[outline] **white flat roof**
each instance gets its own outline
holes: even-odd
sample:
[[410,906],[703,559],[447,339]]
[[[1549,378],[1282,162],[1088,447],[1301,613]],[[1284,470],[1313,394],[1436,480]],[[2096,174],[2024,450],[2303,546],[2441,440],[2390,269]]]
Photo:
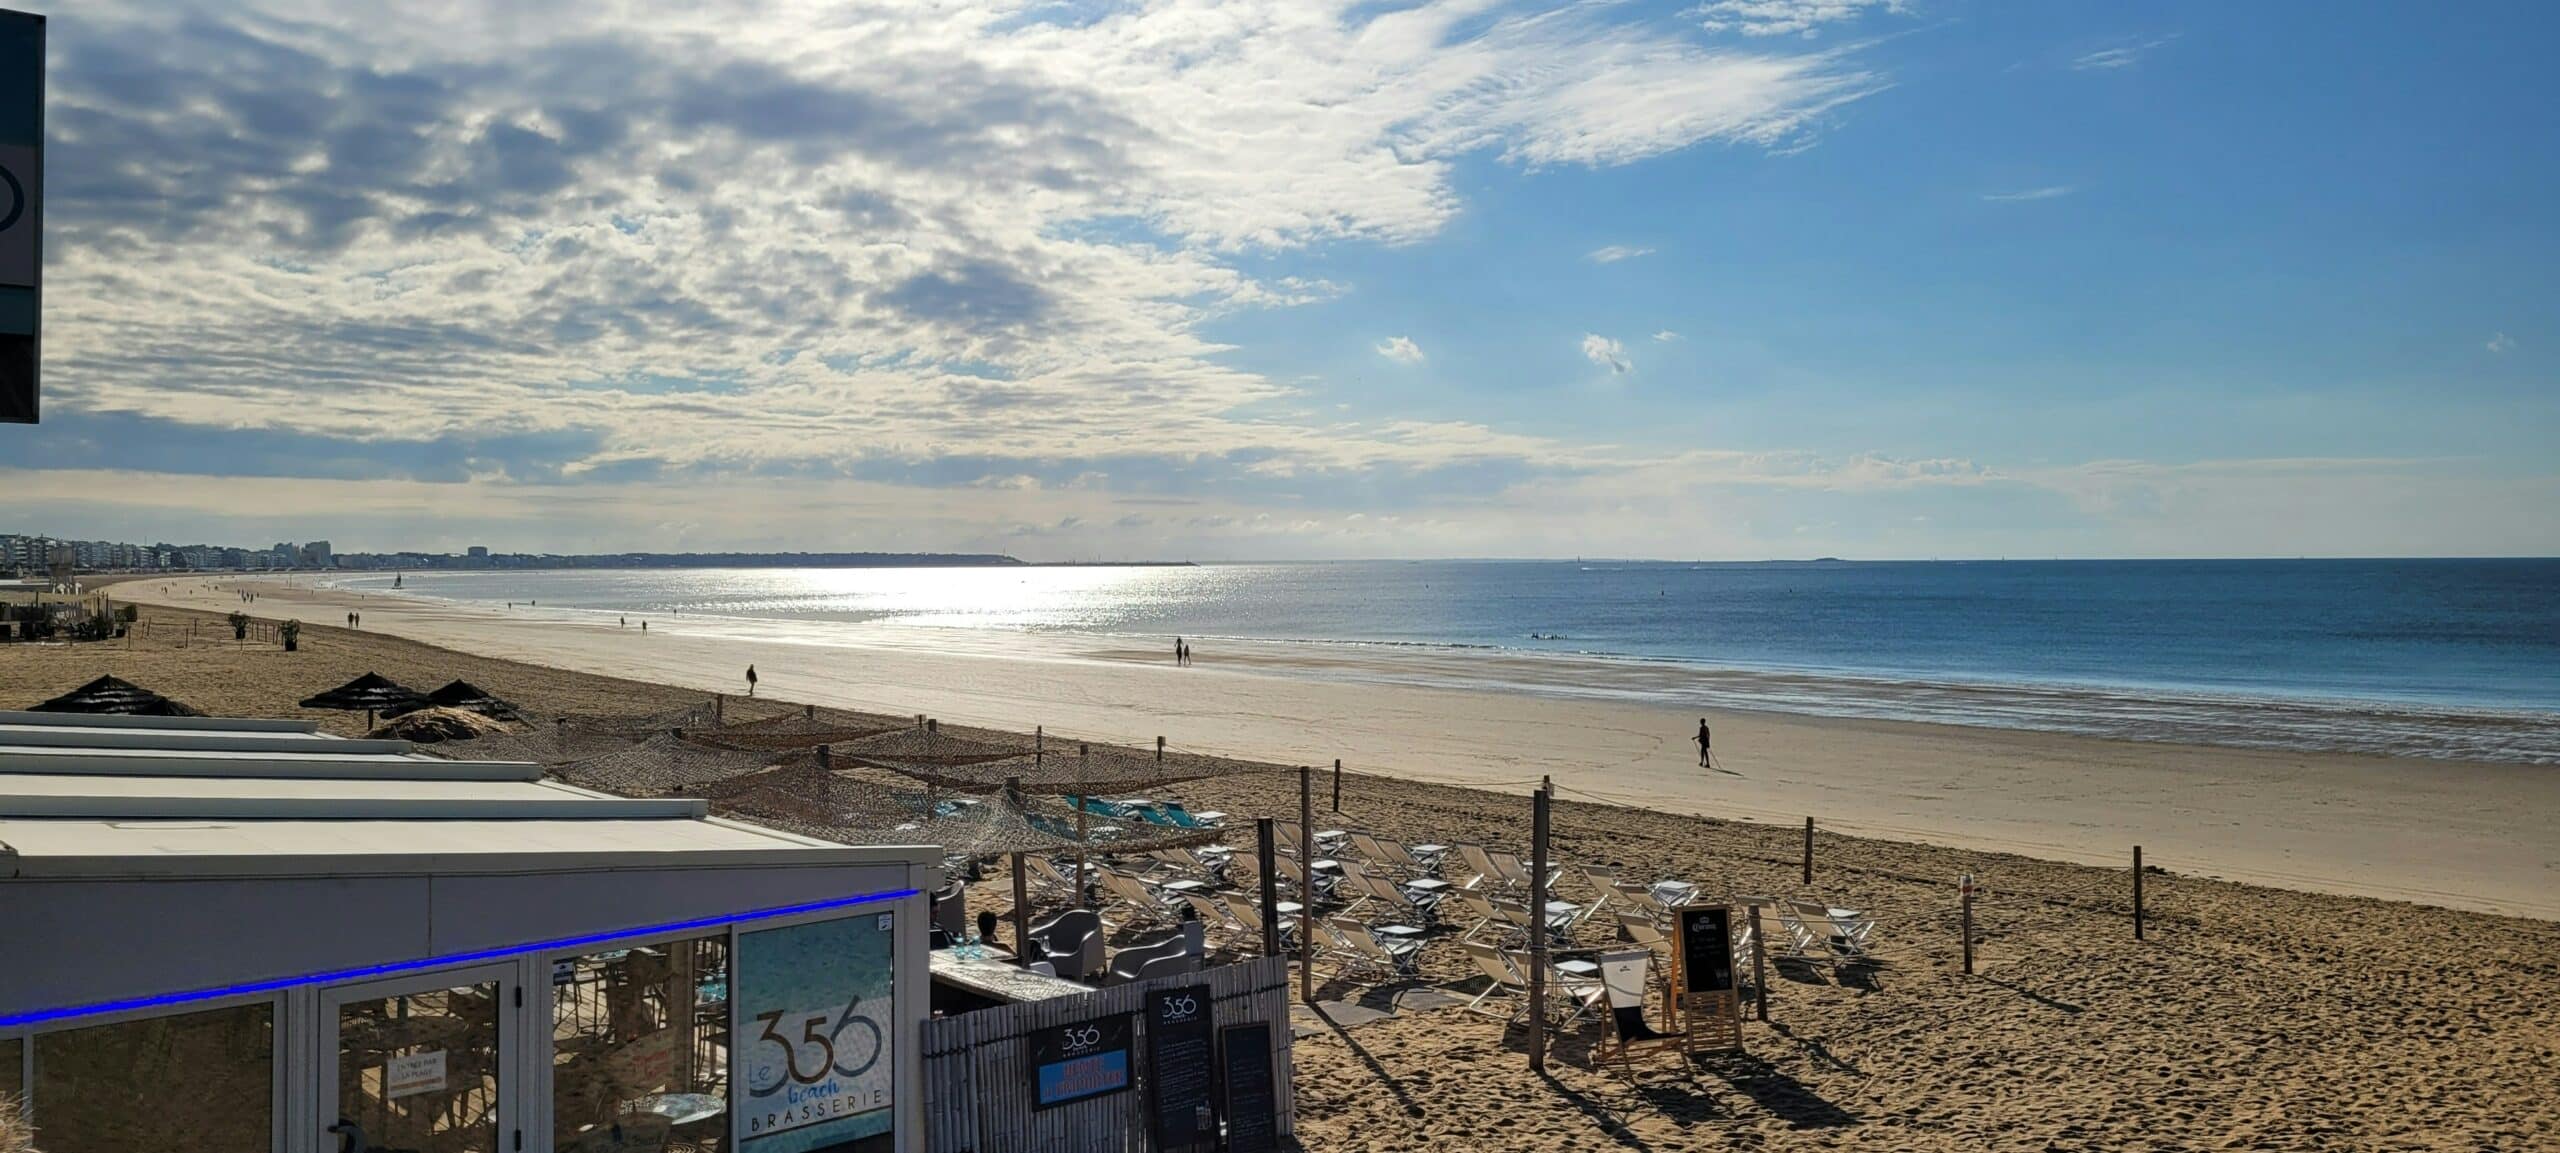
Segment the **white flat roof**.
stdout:
[[[82,717],[82,724],[22,723],[27,714],[0,712],[0,878],[510,872],[746,865],[857,864],[939,860],[933,847],[851,847],[709,816],[701,799],[626,799],[541,779],[539,766],[519,762],[455,761],[416,755],[403,742],[357,742],[265,724],[229,730],[210,718]],[[40,743],[12,743],[40,727]]]

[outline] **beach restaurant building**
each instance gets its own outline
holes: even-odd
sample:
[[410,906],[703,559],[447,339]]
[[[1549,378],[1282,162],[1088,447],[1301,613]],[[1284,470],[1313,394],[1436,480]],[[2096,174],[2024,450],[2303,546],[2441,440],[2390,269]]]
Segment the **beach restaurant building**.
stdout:
[[45,1153],[685,1151],[808,1153],[921,1149],[919,1038],[928,1007],[926,906],[941,856],[934,848],[847,847],[711,817],[698,800],[617,798],[543,780],[536,765],[425,758],[402,742],[335,739],[293,722],[0,713],[0,1094],[22,1095]]

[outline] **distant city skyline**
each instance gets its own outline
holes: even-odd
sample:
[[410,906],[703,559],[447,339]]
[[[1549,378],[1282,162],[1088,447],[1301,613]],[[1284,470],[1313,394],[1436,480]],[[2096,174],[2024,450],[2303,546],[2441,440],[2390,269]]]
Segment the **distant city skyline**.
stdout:
[[85,0],[50,13],[45,425],[0,428],[0,514],[89,539],[325,537],[346,551],[993,551],[1038,560],[1611,556],[1673,559],[2560,554],[2560,209],[2560,82],[2544,59],[2560,10],[2521,2],[2432,9],[2299,3],[1987,4],[1972,0],[1687,0],[1590,5],[1234,0],[1217,8],[1091,0],[854,9],[821,1],[383,6],[344,0]]

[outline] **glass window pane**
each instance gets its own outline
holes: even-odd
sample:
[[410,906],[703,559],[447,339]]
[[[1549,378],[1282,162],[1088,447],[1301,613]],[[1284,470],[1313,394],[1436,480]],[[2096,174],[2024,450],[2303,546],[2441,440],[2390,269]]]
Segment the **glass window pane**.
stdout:
[[38,1147],[48,1153],[125,1153],[145,1149],[173,1153],[266,1153],[273,1148],[273,1005],[260,1004],[45,1033],[34,1038],[35,1085],[32,1100]]
[[728,947],[723,935],[558,960],[553,967],[554,1147],[564,1153],[613,1153],[624,1150],[686,1149],[714,1153],[727,1148]]
[[398,1150],[404,1153],[498,1153],[499,985],[492,982],[342,1003],[339,1012],[339,1123],[361,1136],[352,1145],[359,1150]]

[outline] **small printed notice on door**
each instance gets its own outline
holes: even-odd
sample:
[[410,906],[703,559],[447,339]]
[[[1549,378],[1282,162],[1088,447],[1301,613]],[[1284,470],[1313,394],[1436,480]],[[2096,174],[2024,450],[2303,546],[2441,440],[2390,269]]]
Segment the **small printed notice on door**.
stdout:
[[388,1061],[385,1096],[394,1099],[403,1097],[444,1091],[447,1085],[446,1066],[446,1052],[440,1050],[393,1057]]

